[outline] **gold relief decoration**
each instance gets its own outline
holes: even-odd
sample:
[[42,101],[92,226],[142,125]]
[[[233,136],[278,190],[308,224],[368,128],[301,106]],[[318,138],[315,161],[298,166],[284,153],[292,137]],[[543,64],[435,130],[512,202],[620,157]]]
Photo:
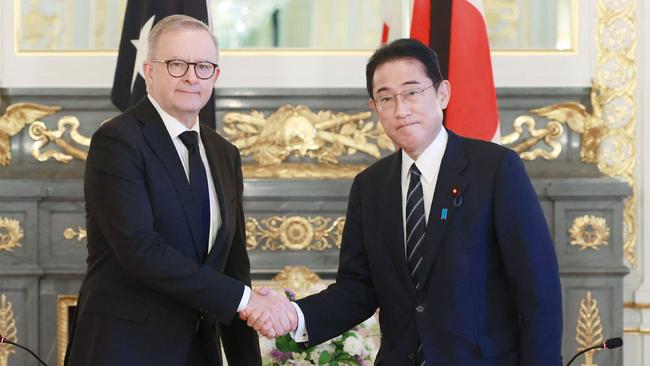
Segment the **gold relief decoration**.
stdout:
[[17,103],[7,107],[4,113],[0,118],[0,166],[6,166],[10,164],[11,160],[11,138],[22,131],[25,126],[37,120],[55,113],[61,109],[59,106],[50,106],[32,103]]
[[22,246],[20,242],[24,235],[23,231],[18,220],[12,219],[3,216],[0,220],[0,251],[13,251],[14,248]]
[[57,366],[63,366],[69,337],[68,331],[69,329],[69,324],[70,308],[73,308],[77,306],[77,295],[59,295],[57,298],[57,308],[56,312],[57,320],[56,328],[57,352]]
[[598,217],[591,215],[584,215],[574,219],[572,226],[569,231],[570,237],[571,238],[570,245],[579,246],[580,251],[587,249],[599,250],[601,246],[608,245],[610,230],[606,222],[606,218]]
[[[603,328],[601,322],[597,300],[593,298],[591,291],[587,291],[586,296],[580,301],[579,313],[577,321],[576,332],[577,352],[603,342]],[[598,366],[593,361],[594,351],[585,352],[585,360],[582,366]]]
[[63,236],[68,240],[75,240],[75,239],[79,242],[86,238],[87,234],[86,229],[79,226],[78,226],[77,230],[74,229],[70,227],[65,229],[63,233]]
[[[337,178],[352,177],[362,168],[355,166],[348,168],[339,164],[338,157],[345,155],[350,155],[360,152],[378,159],[381,155],[380,149],[395,150],[392,141],[388,138],[379,122],[367,121],[371,116],[370,112],[350,114],[322,111],[315,113],[305,106],[284,105],[266,118],[262,112],[253,111],[249,114],[237,113],[227,113],[224,117],[224,131],[227,136],[239,149],[243,156],[251,156],[255,164],[243,167],[245,177],[266,178],[310,178],[332,177]],[[286,160],[293,157],[313,159],[318,164],[301,164],[291,163]],[[306,165],[313,166],[308,173],[304,169]],[[324,176],[319,173],[325,171]]]
[[255,250],[261,243],[261,249],[267,251],[279,251],[290,250],[294,251],[305,250],[322,251],[334,247],[340,248],[341,239],[345,218],[339,217],[335,219],[318,216],[314,217],[290,216],[272,216],[259,221],[254,218],[246,218],[247,250]]
[[[7,299],[5,294],[0,294],[0,334],[8,340],[12,342],[17,342],[17,330],[11,303]],[[11,354],[15,354],[14,346],[4,343],[0,344],[0,366],[7,366],[9,357]]]
[[[535,128],[535,120],[529,116],[520,116],[515,119],[513,126],[514,132],[508,135],[501,137],[501,143],[505,145],[510,145],[518,141],[516,145],[510,147],[519,154],[522,159],[527,160],[534,160],[539,157],[549,160],[556,159],[561,152],[562,146],[559,140],[563,134],[564,130],[561,124],[555,121],[550,121],[544,128],[538,129]],[[529,151],[528,150],[537,145],[541,140],[552,149],[550,151],[539,148],[535,148]],[[522,142],[518,142],[524,133],[524,127],[526,127],[528,132],[529,137]]]
[[[39,121],[32,123],[29,129],[29,134],[32,139],[35,140],[32,146],[32,154],[35,159],[42,162],[53,158],[57,161],[67,163],[74,159],[85,161],[87,157],[87,151],[76,146],[72,143],[86,147],[90,145],[90,138],[81,135],[78,131],[80,123],[76,117],[72,116],[64,116],[59,120],[57,125],[58,129],[54,131],[49,130],[45,124]],[[42,152],[41,149],[48,145],[50,142],[54,142],[57,147],[63,151],[49,150]],[[69,140],[64,137],[67,131],[69,134]]]
[[321,278],[315,273],[305,266],[285,266],[282,271],[272,278],[273,281],[277,283],[277,287],[290,289],[296,293],[297,298],[303,297],[321,290],[324,286],[321,282]]

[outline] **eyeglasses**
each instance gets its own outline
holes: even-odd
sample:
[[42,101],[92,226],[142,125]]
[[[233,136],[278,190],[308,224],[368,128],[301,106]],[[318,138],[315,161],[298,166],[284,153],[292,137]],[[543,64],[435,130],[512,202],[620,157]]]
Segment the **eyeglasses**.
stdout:
[[169,60],[158,60],[152,59],[151,62],[164,63],[167,65],[167,71],[172,77],[179,78],[186,74],[191,64],[194,68],[194,72],[199,79],[205,80],[211,78],[214,74],[219,65],[218,64],[206,61],[198,62],[189,62],[182,60],[175,59]]
[[400,96],[403,98],[403,101],[411,103],[416,101],[423,92],[435,86],[433,84],[429,86],[424,88],[416,88],[405,90],[399,93],[388,95],[383,95],[379,96],[375,99],[375,103],[379,110],[391,110],[395,108],[397,101],[397,97]]

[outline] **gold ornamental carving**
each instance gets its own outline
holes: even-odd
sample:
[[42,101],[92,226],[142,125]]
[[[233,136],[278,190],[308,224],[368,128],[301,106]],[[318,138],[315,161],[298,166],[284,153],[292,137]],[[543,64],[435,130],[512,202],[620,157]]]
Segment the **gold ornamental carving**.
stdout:
[[70,227],[65,229],[63,233],[64,238],[68,240],[74,240],[76,239],[79,243],[87,237],[87,233],[86,229],[79,226],[78,226],[76,230],[75,229]]
[[20,225],[20,221],[12,219],[6,217],[2,217],[0,220],[0,251],[12,251],[16,248],[21,246],[21,240],[24,236],[23,230]]
[[32,103],[18,103],[8,106],[4,113],[0,118],[0,166],[8,166],[11,161],[11,138],[21,132],[26,125],[45,117],[54,114],[62,108],[55,106],[50,106]]
[[[576,332],[577,352],[581,351],[595,345],[603,342],[603,328],[599,314],[598,302],[593,297],[591,291],[587,291],[586,296],[580,301],[579,313],[577,321]],[[593,361],[594,350],[585,353],[583,366],[597,366]]]
[[[76,117],[72,116],[63,116],[57,123],[58,130],[49,130],[43,122],[38,121],[31,124],[29,128],[29,135],[34,141],[32,148],[32,154],[35,159],[42,162],[53,158],[57,161],[67,163],[74,159],[85,161],[88,153],[86,149],[79,148],[76,144],[87,148],[90,144],[90,138],[81,135],[78,130],[80,123]],[[52,149],[45,151],[40,151],[52,141],[62,152]],[[67,131],[69,139],[65,137]]]
[[[501,144],[508,145],[524,160],[534,160],[541,157],[547,160],[552,160],[557,158],[561,152],[562,146],[559,140],[562,136],[564,132],[563,125],[555,121],[550,121],[544,128],[536,129],[535,126],[536,122],[531,116],[518,116],[513,123],[514,130],[511,134],[501,137]],[[533,148],[540,142],[544,142],[551,149]],[[526,128],[528,137],[520,141],[525,134],[524,127]]]
[[285,266],[282,271],[272,278],[273,281],[277,283],[277,287],[290,289],[296,293],[296,297],[300,298],[323,289],[318,286],[321,285],[321,278],[315,273],[305,266]]
[[254,218],[246,218],[247,250],[253,250],[260,246],[263,251],[282,251],[286,250],[297,251],[303,250],[312,251],[322,251],[334,247],[340,248],[341,239],[345,218],[339,217],[335,219],[318,216],[314,217],[290,216],[272,216],[259,221]]
[[584,215],[574,219],[572,226],[569,231],[570,237],[571,238],[570,245],[579,246],[580,251],[587,249],[599,250],[601,246],[608,245],[608,241],[610,233],[610,229],[607,225],[605,218],[593,216],[594,215]]
[[57,308],[56,312],[57,316],[56,332],[57,352],[57,366],[63,366],[69,337],[68,333],[70,317],[70,308],[75,308],[77,305],[77,295],[59,295],[57,298]]
[[[10,341],[17,342],[17,330],[11,303],[7,299],[6,294],[0,294],[0,334]],[[9,344],[3,343],[0,346],[0,366],[7,366],[9,357],[11,354],[15,354],[15,347]]]
[[[381,155],[379,149],[394,150],[394,145],[385,133],[380,122],[367,121],[371,116],[370,112],[351,114],[322,111],[315,113],[305,106],[284,105],[267,117],[261,112],[253,111],[249,114],[239,113],[227,113],[223,118],[225,134],[239,149],[243,156],[250,156],[255,163],[243,167],[244,175],[248,178],[341,178],[352,177],[365,167],[360,165],[348,166],[339,163],[339,157],[347,155],[362,153],[378,159]],[[312,164],[303,164],[305,159],[316,162]],[[291,162],[290,159],[300,159],[301,163]],[[307,173],[305,166],[312,166]]]
[[637,223],[636,209],[637,201],[637,192],[635,172],[636,166],[636,116],[637,112],[636,91],[636,45],[637,41],[636,0],[598,0],[596,5],[598,24],[596,39],[597,52],[596,59],[596,68],[590,98],[592,110],[588,111],[586,106],[575,102],[558,103],[531,110],[532,114],[563,124],[581,135],[581,161],[588,163],[594,163],[602,173],[608,176],[620,178],[627,182],[632,189],[632,195],[625,201],[623,217],[623,249],[625,257],[633,268],[637,266],[636,249]]

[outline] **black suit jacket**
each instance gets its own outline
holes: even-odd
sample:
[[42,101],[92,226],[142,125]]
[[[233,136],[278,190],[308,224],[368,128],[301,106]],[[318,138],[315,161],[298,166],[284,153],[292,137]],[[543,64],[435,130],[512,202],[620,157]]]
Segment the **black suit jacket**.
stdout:
[[[67,365],[184,365],[194,338],[199,337],[209,359],[221,364],[220,340],[231,365],[261,365],[257,334],[235,315],[244,290],[244,283],[250,286],[250,266],[245,247],[245,229],[242,202],[243,187],[239,151],[210,128],[201,125],[201,138],[206,150],[219,203],[222,224],[212,249],[206,258],[200,258],[198,247],[206,244],[198,242],[199,210],[193,201],[190,186],[173,143],[159,115],[146,96],[140,103],[100,127],[93,136],[86,164],[84,184],[87,216],[88,247],[87,272],[81,287],[73,330],[68,350]],[[194,334],[200,321],[202,332]]]
[[[552,241],[536,195],[519,157],[512,151],[494,144],[460,137],[450,132],[428,219],[423,267],[429,271],[427,281],[416,291],[406,265],[401,202],[401,151],[386,157],[359,174],[352,184],[336,282],[322,293],[297,301],[305,316],[310,345],[322,342],[339,334],[366,319],[380,308],[381,347],[375,363],[382,365],[410,365],[421,340],[428,366],[471,365],[559,365],[562,327],[561,292],[557,262]],[[453,187],[460,189],[460,197],[454,202]]]

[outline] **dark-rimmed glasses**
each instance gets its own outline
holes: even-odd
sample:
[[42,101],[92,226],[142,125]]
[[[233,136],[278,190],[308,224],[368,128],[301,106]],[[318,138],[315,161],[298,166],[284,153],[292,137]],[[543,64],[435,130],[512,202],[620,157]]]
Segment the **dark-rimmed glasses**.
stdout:
[[191,64],[194,68],[194,72],[199,79],[205,80],[210,78],[214,75],[215,71],[219,66],[218,64],[207,61],[197,62],[189,62],[182,60],[175,59],[167,60],[158,60],[152,59],[151,62],[164,63],[167,65],[167,71],[172,77],[179,78],[186,74]]

